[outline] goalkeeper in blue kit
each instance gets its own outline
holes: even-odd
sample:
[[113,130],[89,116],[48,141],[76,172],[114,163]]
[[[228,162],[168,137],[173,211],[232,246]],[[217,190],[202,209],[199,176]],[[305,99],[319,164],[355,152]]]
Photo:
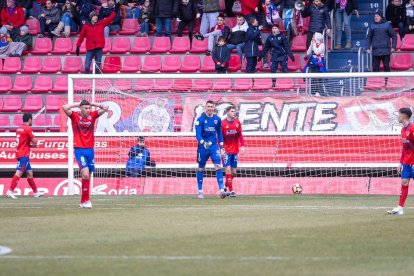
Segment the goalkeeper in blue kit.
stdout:
[[210,157],[214,165],[221,198],[225,198],[226,194],[223,187],[223,174],[221,166],[221,156],[226,155],[223,145],[223,139],[221,122],[221,118],[214,114],[215,110],[215,103],[212,101],[206,101],[206,111],[199,117],[195,123],[196,135],[198,143],[197,159],[198,163],[197,179],[198,187],[198,198],[202,199],[204,198],[203,187],[203,180],[205,167],[208,160]]

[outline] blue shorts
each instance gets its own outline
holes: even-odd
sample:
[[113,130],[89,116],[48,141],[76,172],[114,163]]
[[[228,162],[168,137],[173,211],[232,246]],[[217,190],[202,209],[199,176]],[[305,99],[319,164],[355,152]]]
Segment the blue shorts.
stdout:
[[92,148],[76,148],[74,149],[75,157],[76,159],[80,170],[81,170],[85,168],[89,168],[89,172],[94,172],[95,170],[94,149]]
[[226,158],[223,158],[223,166],[226,167],[237,168],[237,154],[227,154]]
[[413,178],[414,180],[414,165],[407,165],[403,164],[402,167],[401,178],[404,179],[408,179]]
[[197,161],[199,165],[199,168],[205,168],[207,162],[210,157],[214,165],[220,165],[221,163],[220,149],[219,149],[218,145],[212,145],[208,150],[203,147],[202,146],[198,148],[197,157]]
[[30,161],[28,157],[23,157],[21,158],[17,158],[18,162],[16,170],[20,171],[24,173],[24,172],[32,170],[30,163]]

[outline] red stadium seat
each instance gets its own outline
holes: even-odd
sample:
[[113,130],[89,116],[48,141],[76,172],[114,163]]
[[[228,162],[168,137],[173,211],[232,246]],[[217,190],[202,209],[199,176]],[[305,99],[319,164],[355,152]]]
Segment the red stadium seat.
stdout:
[[20,110],[22,105],[22,101],[20,96],[16,95],[8,95],[3,97],[3,106],[2,111],[5,112],[16,112]]
[[12,127],[17,128],[15,127],[19,127],[23,125],[23,115],[19,114],[15,115],[13,117],[12,123]]
[[97,90],[105,91],[110,89],[112,86],[112,80],[110,79],[99,79],[95,81],[95,86]]
[[68,56],[65,58],[64,65],[62,72],[65,73],[78,73],[83,70],[82,60],[81,57],[77,56]]
[[399,35],[398,33],[397,36],[397,43],[396,50],[400,50],[401,48],[402,41],[400,36]]
[[27,57],[24,62],[24,66],[22,70],[20,71],[23,73],[35,74],[39,72],[41,70],[42,66],[42,61],[41,57],[29,56],[31,57]]
[[172,90],[173,84],[173,80],[171,79],[156,79],[154,82],[154,86],[153,90],[156,91],[168,91]]
[[51,76],[44,76],[40,75],[36,77],[34,86],[32,89],[32,93],[46,93],[52,91],[53,81]]
[[135,73],[141,70],[142,65],[141,61],[141,57],[138,55],[127,55],[129,56],[125,56],[124,59],[123,65],[120,71],[123,73]]
[[0,97],[0,110],[2,110],[3,104],[3,97]]
[[215,72],[215,64],[211,56],[205,56],[203,62],[203,64],[200,70],[200,72]]
[[52,52],[52,42],[50,38],[36,38],[36,41],[35,39],[33,49],[31,52],[32,54],[45,55],[46,55]]
[[252,90],[257,91],[264,91],[272,89],[272,80],[270,79],[255,79],[252,89]]
[[77,91],[91,91],[92,89],[92,80],[90,79],[75,79],[74,82],[74,90]]
[[192,90],[192,80],[190,79],[176,79],[175,81],[174,79],[174,84],[173,89],[174,91],[183,92],[187,92]]
[[200,91],[208,91],[212,89],[212,81],[209,79],[194,79],[193,90]]
[[303,29],[304,33],[307,33],[309,31],[310,17],[311,16],[303,18]]
[[69,38],[57,37],[54,44],[54,50],[53,48],[52,54],[69,54],[72,48],[72,43],[70,38]]
[[135,37],[133,43],[131,51],[131,53],[146,53],[150,51],[151,46],[149,37]]
[[152,49],[151,47],[150,53],[167,53],[171,48],[171,41],[169,37],[155,37],[154,39]]
[[44,58],[44,63],[42,69],[39,71],[42,73],[46,73],[53,74],[58,72],[62,70],[61,58],[57,56],[48,56]]
[[[70,53],[73,54],[75,54],[76,53],[77,43],[79,39],[77,36],[73,41],[73,45],[72,49]],[[80,47],[80,52],[81,54],[85,54],[86,52],[86,39],[84,39]]]
[[136,81],[134,89],[138,91],[149,91],[153,89],[154,85],[154,80],[152,79],[138,79]]
[[236,55],[232,55],[230,58],[229,63],[229,67],[228,71],[231,72],[236,72],[240,70],[241,68],[241,61],[240,56]]
[[399,53],[401,54],[397,54],[393,55],[391,60],[390,65],[391,69],[396,70],[400,70],[405,71],[410,69],[413,67],[412,54],[410,53]]
[[30,95],[26,96],[24,105],[21,111],[26,112],[38,111],[43,108],[43,103],[42,96],[40,95]]
[[294,56],[295,58],[295,62],[292,62],[289,57],[288,61],[288,70],[291,72],[295,72],[300,70],[300,56],[295,54]]
[[386,88],[390,90],[400,90],[405,88],[406,89],[408,84],[407,79],[402,77],[389,77],[387,83]]
[[368,78],[365,87],[365,89],[370,90],[380,90],[384,87],[385,83],[385,79],[383,78]]
[[114,82],[114,87],[122,91],[127,91],[132,89],[132,81],[127,79],[116,79]]
[[117,73],[121,68],[122,67],[121,62],[121,57],[119,56],[106,56],[104,62],[104,64],[102,70],[103,73]]
[[180,71],[181,67],[181,56],[165,56],[164,59],[164,61],[162,65],[161,72],[176,72]]
[[172,53],[187,53],[190,49],[190,42],[189,37],[175,37],[173,41],[173,43],[172,47],[170,51]]
[[1,76],[0,74],[0,93],[6,93],[10,91],[12,87],[12,81],[11,76]]
[[195,39],[193,39],[191,48],[189,52],[192,53],[205,53],[208,49],[208,41],[209,40],[205,39],[202,41]]
[[185,55],[184,58],[182,66],[180,71],[183,72],[194,73],[200,70],[201,64],[201,62],[199,56],[191,56]]
[[132,35],[136,33],[138,29],[138,20],[134,18],[124,18],[123,21],[121,30],[119,32],[120,35]]
[[286,91],[293,90],[294,88],[294,79],[277,79],[276,82],[274,89],[274,90],[279,91]]
[[105,37],[105,45],[102,51],[103,51],[104,55],[105,54],[109,53],[112,47],[111,39],[109,37]]
[[58,111],[60,110],[61,102],[62,97],[61,96],[53,95],[47,95],[46,98],[46,102],[45,107],[46,105],[46,111]]
[[21,58],[19,57],[8,57],[4,59],[3,69],[2,69],[1,73],[14,74],[15,74],[21,70]]
[[114,37],[111,50],[110,51],[111,54],[125,54],[130,51],[131,47],[130,42],[130,38],[128,37]]
[[219,90],[222,91],[226,91],[231,89],[232,83],[231,79],[215,79],[213,83],[213,91]]
[[[10,120],[9,115],[5,114],[0,114],[0,131],[2,132],[9,129],[10,127]],[[1,111],[1,107],[0,105],[0,109]]]
[[54,87],[52,88],[52,92],[57,93],[67,93],[68,91],[68,79],[67,75],[58,75],[60,76],[56,76]]
[[51,116],[47,114],[39,114],[33,121],[33,125],[32,127],[34,131],[46,131],[47,128],[52,126],[52,123]]
[[181,131],[182,121],[182,113],[178,113],[174,115],[174,131],[178,132]]
[[57,115],[55,115],[52,122],[52,126],[56,128],[60,128],[61,126],[61,117],[58,113]]
[[406,34],[404,37],[404,42],[401,47],[401,50],[404,51],[413,51],[414,49],[414,34]]
[[294,52],[303,52],[307,51],[306,46],[306,42],[307,36],[305,35],[298,35],[300,36],[295,36],[292,41],[292,46],[291,50]]
[[20,93],[26,93],[32,90],[32,80],[31,76],[24,75],[26,76],[21,75],[17,75],[14,80],[14,84],[12,90],[11,88],[11,92]]
[[253,83],[252,79],[248,78],[250,79],[235,79],[234,82],[232,89],[235,90],[240,90],[247,91],[251,89],[253,85]]
[[142,72],[156,72],[160,71],[161,67],[161,56],[157,55],[152,55],[150,56],[146,56],[144,60],[143,69],[142,67]]
[[39,34],[40,32],[40,22],[36,19],[28,19],[25,24],[28,26],[29,30],[29,34],[34,36]]

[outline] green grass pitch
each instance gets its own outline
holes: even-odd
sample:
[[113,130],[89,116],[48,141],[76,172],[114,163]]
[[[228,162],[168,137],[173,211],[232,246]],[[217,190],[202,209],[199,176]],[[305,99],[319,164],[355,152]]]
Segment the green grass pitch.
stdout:
[[366,196],[293,196],[243,196],[221,200],[217,197],[208,197],[201,201],[192,196],[96,197],[92,199],[94,209],[88,210],[78,208],[79,197],[49,198],[19,198],[15,200],[0,197],[0,245],[12,248],[12,252],[0,257],[0,275],[400,275],[414,275],[414,200],[408,199],[404,217],[385,215],[387,209],[396,205],[398,197]]

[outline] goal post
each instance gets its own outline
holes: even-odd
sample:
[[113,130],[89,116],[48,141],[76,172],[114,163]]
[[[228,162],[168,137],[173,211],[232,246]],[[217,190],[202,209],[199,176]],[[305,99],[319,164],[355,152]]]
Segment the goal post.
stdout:
[[[397,175],[395,170],[401,153],[399,135],[401,128],[398,122],[398,108],[413,105],[414,72],[380,72],[376,73],[308,73],[272,74],[268,73],[248,74],[134,74],[68,75],[68,103],[76,102],[82,99],[95,100],[109,106],[110,111],[99,118],[96,126],[95,156],[96,170],[92,194],[124,194],[133,189],[137,194],[187,194],[196,192],[195,174],[197,167],[196,157],[197,147],[194,130],[194,123],[204,110],[204,103],[210,99],[217,103],[217,113],[223,120],[226,107],[233,103],[237,108],[246,141],[246,154],[239,156],[238,173],[240,189],[245,193],[287,193],[293,183],[301,183],[305,192],[318,193],[376,193],[383,194],[396,192],[393,185]],[[80,176],[73,155],[73,135],[68,122],[68,174],[69,192],[74,193],[74,180]],[[144,137],[145,147],[149,150],[151,162],[140,163],[139,156],[129,156],[130,148],[139,145],[138,137]],[[216,187],[212,166],[208,163],[206,181],[210,193],[215,193]]]

